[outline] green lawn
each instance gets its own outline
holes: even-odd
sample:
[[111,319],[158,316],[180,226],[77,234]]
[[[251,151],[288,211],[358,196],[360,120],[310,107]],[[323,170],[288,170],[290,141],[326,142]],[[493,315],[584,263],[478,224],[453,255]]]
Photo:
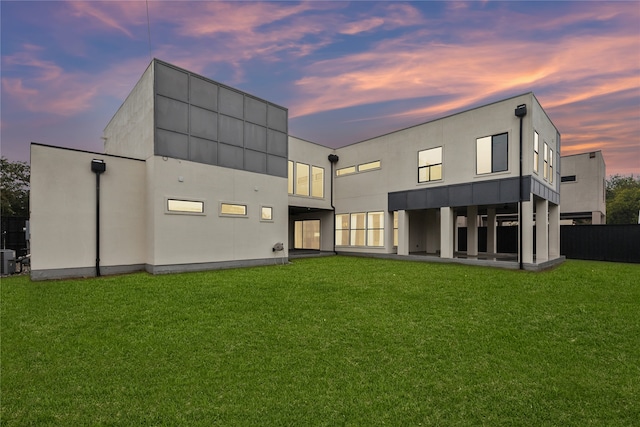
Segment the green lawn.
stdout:
[[566,426],[637,425],[640,415],[640,265],[568,261],[553,271],[535,273],[476,267],[335,256],[294,261],[291,265],[160,276],[141,274],[81,280],[31,282],[25,276],[1,280],[1,425],[50,425],[70,426],[91,425],[271,426],[478,425]]

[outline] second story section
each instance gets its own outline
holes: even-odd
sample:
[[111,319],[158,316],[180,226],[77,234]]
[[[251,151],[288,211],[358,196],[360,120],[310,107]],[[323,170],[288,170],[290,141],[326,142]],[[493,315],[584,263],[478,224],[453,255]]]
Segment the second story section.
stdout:
[[601,224],[606,223],[606,165],[601,151],[571,155],[562,157],[561,190],[561,218],[584,223]]
[[142,77],[104,131],[106,153],[145,159],[154,156],[166,157],[281,177],[287,177],[288,123],[288,113],[287,109],[188,71],[156,59],[152,61]]
[[[529,188],[537,187],[539,192],[550,191],[557,195],[559,191],[559,168],[560,134],[531,92],[522,95],[469,110],[337,149],[336,153],[339,157],[335,172],[336,199],[345,200],[356,197],[378,198],[393,192],[421,190],[507,180],[517,191],[520,174],[524,176]],[[527,107],[518,114],[516,110],[522,105]],[[519,159],[522,149],[522,165]]]
[[331,209],[331,200],[332,184],[331,180],[332,170],[332,165],[328,157],[334,153],[333,149],[298,138],[289,136],[288,159],[288,193],[290,206],[323,209]]

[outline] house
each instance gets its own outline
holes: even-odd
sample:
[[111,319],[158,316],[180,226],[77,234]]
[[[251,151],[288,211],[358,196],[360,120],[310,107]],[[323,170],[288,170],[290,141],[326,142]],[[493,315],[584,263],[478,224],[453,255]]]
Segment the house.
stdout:
[[562,158],[561,195],[561,221],[565,224],[573,224],[580,222],[595,224],[606,224],[606,165],[601,151],[595,151],[586,153],[564,156]]
[[[38,144],[31,145],[31,225],[32,279],[41,279],[112,274],[144,270],[153,273],[203,270],[285,262],[293,252],[303,250],[387,256],[425,255],[447,260],[497,259],[497,217],[514,214],[518,219],[518,250],[502,266],[539,269],[559,261],[559,178],[560,134],[531,92],[337,149],[329,148],[288,135],[288,109],[159,60],[153,60],[104,131],[104,153],[93,153]],[[466,219],[466,252],[456,251],[457,218]],[[481,224],[486,224],[487,244],[479,254],[478,237]]]

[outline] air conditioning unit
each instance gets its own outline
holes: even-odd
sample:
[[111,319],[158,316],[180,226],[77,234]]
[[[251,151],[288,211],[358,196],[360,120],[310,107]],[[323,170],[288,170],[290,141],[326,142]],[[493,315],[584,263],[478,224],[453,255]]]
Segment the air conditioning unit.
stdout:
[[0,274],[7,275],[14,274],[16,270],[16,254],[14,250],[2,249],[0,252]]

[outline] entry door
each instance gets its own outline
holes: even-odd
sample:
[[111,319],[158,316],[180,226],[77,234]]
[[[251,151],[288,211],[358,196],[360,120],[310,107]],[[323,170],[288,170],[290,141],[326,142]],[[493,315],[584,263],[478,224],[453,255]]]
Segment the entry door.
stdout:
[[294,249],[303,249],[320,250],[320,220],[301,220],[299,221],[295,221],[294,244]]

